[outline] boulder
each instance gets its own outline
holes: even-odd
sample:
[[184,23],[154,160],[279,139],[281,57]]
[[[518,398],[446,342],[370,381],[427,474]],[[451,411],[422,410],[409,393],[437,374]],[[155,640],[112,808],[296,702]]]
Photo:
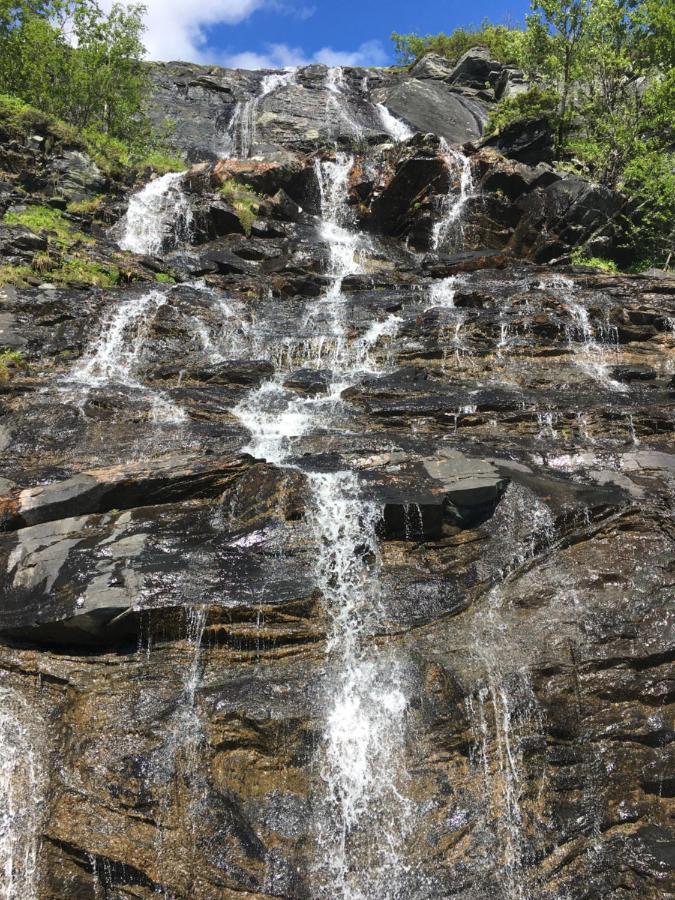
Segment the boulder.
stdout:
[[84,152],[77,150],[63,150],[59,156],[51,158],[49,163],[50,179],[54,193],[70,201],[75,201],[91,197],[104,192],[107,183],[106,179],[94,161]]
[[48,241],[44,235],[38,235],[23,225],[9,225],[0,223],[0,257],[7,262],[25,260],[32,258],[33,254],[47,249]]
[[499,101],[526,92],[531,86],[530,82],[522,71],[510,66],[505,66],[498,78],[494,86],[495,92],[495,99]]
[[473,527],[480,522],[485,521],[493,514],[508,482],[490,462],[470,458],[459,452],[442,447],[436,456],[420,459],[401,453],[390,453],[384,463],[376,468],[361,470],[360,474],[366,491],[383,505],[383,529],[387,539],[408,540],[438,540],[450,529]]
[[449,186],[447,165],[439,155],[430,156],[425,151],[404,161],[396,169],[392,177],[372,202],[371,213],[375,227],[384,234],[399,235],[405,231],[415,210],[412,208],[426,202],[432,194],[446,194]]
[[300,220],[303,212],[302,207],[289,197],[289,196],[284,190],[280,188],[273,197],[264,203],[264,211],[270,218],[285,221],[296,222]]
[[451,90],[446,84],[429,79],[413,79],[404,81],[386,92],[384,102],[393,114],[409,123],[412,128],[421,133],[431,132],[446,139],[450,144],[461,144],[479,139],[487,119],[486,109],[478,101]]
[[493,147],[505,156],[533,166],[542,163],[552,163],[554,156],[554,136],[549,120],[545,117],[520,120],[506,125],[495,135],[483,140],[482,146]]
[[537,262],[545,262],[569,253],[572,249],[585,243],[597,230],[606,229],[611,221],[621,210],[624,200],[619,194],[603,186],[594,184],[572,175],[566,175],[544,188],[535,190],[521,197],[515,204],[524,213],[510,246],[516,254],[528,257]]
[[451,76],[455,68],[455,64],[441,55],[434,53],[426,53],[419,59],[414,64],[409,71],[411,76],[418,79],[429,79],[441,81],[447,81]]
[[495,88],[504,70],[504,65],[492,59],[487,48],[475,47],[468,50],[460,59],[452,71],[448,79],[451,84],[477,89]]

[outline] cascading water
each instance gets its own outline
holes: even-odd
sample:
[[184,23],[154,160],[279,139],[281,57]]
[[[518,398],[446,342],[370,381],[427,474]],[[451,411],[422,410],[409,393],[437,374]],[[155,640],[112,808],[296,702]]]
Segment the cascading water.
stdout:
[[360,140],[364,133],[364,128],[353,116],[349,108],[348,97],[345,88],[344,69],[340,67],[332,67],[327,70],[326,81],[326,119],[331,135],[338,131],[341,124],[347,127],[353,139]]
[[[666,456],[668,362],[658,353],[675,293],[648,275],[635,280],[586,273],[536,286],[543,269],[517,263],[445,278],[454,260],[413,251],[395,237],[360,234],[357,221],[389,232],[405,222],[386,218],[408,196],[390,176],[419,166],[422,184],[441,167],[435,138],[417,138],[399,152],[382,132],[404,141],[407,133],[376,103],[407,76],[311,68],[287,94],[263,105],[287,75],[237,74],[232,83],[258,85],[232,152],[262,153],[264,140],[291,131],[299,136],[289,151],[315,149],[320,216],[271,199],[282,184],[297,201],[315,185],[306,161],[242,164],[265,196],[249,237],[210,192],[186,196],[201,212],[193,248],[169,256],[178,286],[153,283],[160,260],[139,260],[134,269],[152,281],[108,291],[5,289],[5,336],[26,322],[26,366],[6,376],[0,444],[11,458],[0,502],[3,562],[7,569],[0,709],[0,900],[47,897],[278,897],[320,900],[558,899],[629,891],[653,899],[666,882],[660,860],[667,785],[662,642],[667,543],[652,527],[673,493],[656,468]],[[132,197],[123,242],[149,253],[175,247],[185,234],[180,175]],[[445,146],[451,182],[434,235],[438,250],[452,252],[471,191],[469,163]],[[369,139],[340,153],[358,133],[343,120],[344,100]],[[429,210],[404,219],[416,247]],[[60,373],[84,333],[90,341],[68,377]],[[628,862],[605,881],[594,873],[623,854]],[[164,422],[187,420],[185,427],[160,429],[146,424],[162,408]],[[608,390],[612,373],[629,385],[620,397]],[[328,93],[328,116],[305,127]],[[207,215],[224,235],[206,243]],[[26,421],[47,411],[47,427]],[[213,89],[210,106],[226,99]]]
[[[626,393],[627,387],[611,377],[609,373],[610,357],[616,350],[616,343],[611,340],[603,339],[598,340],[588,310],[576,299],[574,282],[565,276],[557,275],[539,284],[541,289],[552,289],[560,294],[572,320],[566,327],[568,343],[573,351],[577,364],[603,386],[621,393]],[[609,335],[611,330],[607,329]]]
[[[331,625],[327,649],[330,677],[325,686],[327,711],[320,767],[325,786],[317,821],[317,837],[322,851],[317,880],[323,884],[321,895],[357,900],[373,896],[398,898],[403,867],[401,856],[409,822],[409,805],[405,797],[405,717],[407,705],[399,663],[372,649],[370,638],[382,625],[383,612],[379,595],[377,524],[379,510],[363,498],[356,474],[350,471],[307,474],[310,493],[309,518],[319,549],[315,572]],[[342,390],[366,371],[377,371],[370,352],[382,337],[395,335],[401,319],[392,315],[351,343],[348,339],[342,283],[346,275],[361,271],[359,259],[369,245],[364,236],[346,226],[350,220],[346,201],[353,158],[339,153],[335,162],[316,164],[322,211],[320,233],[329,250],[330,287],[310,314],[328,325],[329,353],[319,352],[310,365],[332,366],[327,398],[299,398],[284,391],[282,372],[248,397],[235,411],[251,433],[250,453],[287,465],[295,441],[321,425],[327,411],[335,413]]]
[[227,133],[222,150],[223,156],[228,157],[249,158],[252,154],[256,142],[257,122],[260,104],[262,100],[282,87],[292,83],[296,77],[297,72],[294,67],[283,72],[275,72],[267,74],[262,79],[258,93],[253,97],[245,101],[237,102],[227,128]]
[[140,254],[155,255],[169,248],[189,241],[193,225],[193,216],[189,201],[182,189],[183,173],[170,173],[148,183],[142,190],[132,195],[123,223],[124,230],[119,245],[121,249]]
[[397,142],[402,142],[411,138],[416,133],[405,122],[393,115],[389,109],[383,103],[377,103],[376,107],[383,125],[387,133]]
[[27,709],[24,701],[8,689],[0,688],[0,900],[37,900],[37,874],[39,845],[42,777],[35,747],[40,745],[28,723],[35,720],[34,712]]
[[101,332],[69,374],[66,381],[68,385],[77,384],[84,392],[80,394],[79,403],[83,401],[89,391],[110,384],[116,384],[129,388],[150,399],[153,419],[158,422],[177,423],[185,420],[185,413],[161,392],[146,387],[141,380],[143,354],[152,324],[158,312],[167,301],[167,294],[158,290],[151,290],[121,304],[110,314]]
[[373,896],[399,897],[402,861],[401,854],[409,823],[410,807],[405,798],[405,716],[407,704],[401,672],[395,661],[370,650],[367,640],[379,626],[382,615],[378,571],[378,547],[375,527],[380,511],[363,500],[356,476],[351,472],[310,474],[309,481],[313,500],[312,521],[320,551],[317,567],[319,583],[331,624],[328,646],[330,677],[322,775],[327,789],[326,807],[319,824],[319,842],[331,876],[331,891],[351,900]]
[[474,190],[470,161],[461,151],[450,147],[445,140],[441,138],[441,150],[450,176],[450,190],[444,199],[439,220],[433,227],[432,234],[432,249],[437,250],[441,249],[453,239],[461,235],[461,218],[464,207]]

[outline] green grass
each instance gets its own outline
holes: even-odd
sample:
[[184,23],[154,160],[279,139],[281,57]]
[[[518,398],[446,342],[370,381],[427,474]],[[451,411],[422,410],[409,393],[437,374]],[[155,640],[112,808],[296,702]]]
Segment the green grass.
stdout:
[[171,172],[186,171],[187,167],[186,163],[181,157],[164,152],[158,151],[152,151],[137,162],[137,167],[141,169],[150,168],[161,175],[170,173]]
[[24,210],[17,212],[7,212],[3,218],[4,223],[22,225],[37,233],[47,231],[50,245],[61,247],[69,247],[78,242],[89,242],[93,240],[75,229],[72,223],[68,221],[60,210],[38,205],[39,206],[29,206]]
[[12,370],[26,369],[27,365],[20,351],[14,350],[6,350],[0,353],[0,384],[7,383],[12,376]]
[[100,210],[105,200],[105,195],[97,195],[94,197],[70,202],[67,206],[67,211],[72,214],[77,215],[93,215]]
[[48,138],[48,143],[61,144],[84,151],[93,159],[105,175],[122,177],[139,173],[150,168],[162,175],[172,171],[185,171],[186,165],[183,159],[160,149],[135,148],[122,141],[91,128],[79,130],[52,116],[35,109],[16,97],[0,93],[0,130],[9,131],[11,136],[25,138],[32,134],[37,133]]
[[5,285],[13,285],[19,287],[25,287],[27,283],[26,279],[34,274],[29,265],[8,265],[0,265],[0,286]]
[[172,276],[166,273],[155,273],[155,281],[159,283],[172,284],[176,284],[176,279]]
[[76,146],[83,144],[75,128],[55,118],[32,107],[15,96],[0,94],[0,127],[4,126],[17,135],[25,137],[33,133],[38,132],[58,142]]
[[107,288],[117,285],[120,280],[120,270],[113,265],[106,265],[90,260],[74,256],[59,260],[44,254],[37,254],[38,260],[34,258],[33,265],[10,265],[0,266],[0,285],[12,285],[18,287],[27,287],[32,279],[38,278],[43,282],[63,286],[75,283]]
[[572,263],[575,265],[580,265],[596,269],[608,273],[619,273],[618,265],[612,260],[605,259],[600,257],[586,256],[583,250],[577,250],[572,253]]
[[247,236],[251,233],[252,227],[256,219],[261,199],[248,185],[241,185],[232,179],[228,179],[218,188],[219,192],[233,207]]
[[70,257],[59,266],[49,273],[47,280],[57,284],[83,283],[88,285],[107,288],[112,287],[119,283],[120,271],[112,266],[105,266],[97,262],[75,257]]

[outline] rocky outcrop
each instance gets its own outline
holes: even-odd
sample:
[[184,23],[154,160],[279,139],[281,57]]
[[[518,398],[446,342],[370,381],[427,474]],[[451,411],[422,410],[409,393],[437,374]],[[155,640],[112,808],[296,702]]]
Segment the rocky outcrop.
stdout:
[[[9,896],[51,898],[333,897],[358,880],[362,896],[512,898],[661,897],[670,889],[672,768],[673,376],[675,281],[669,276],[609,274],[549,261],[590,239],[614,212],[614,197],[550,166],[507,159],[492,148],[465,147],[474,187],[462,193],[463,158],[432,134],[398,143],[373,128],[354,140],[340,127],[337,156],[326,115],[325,69],[315,66],[260,102],[257,132],[270,158],[214,162],[214,120],[262,82],[263,75],[172,64],[154,68],[159,98],[171,97],[179,116],[176,139],[202,162],[176,182],[187,241],[170,232],[161,256],[124,254],[129,277],[112,288],[35,286],[0,286],[0,345],[21,350],[21,362],[0,375],[0,795],[12,797],[0,852],[28,862]],[[43,250],[43,236],[4,224],[0,240],[6,258],[27,265]],[[426,58],[412,79],[455,97],[454,69]],[[350,93],[366,75],[380,95],[406,82],[403,73],[345,71]],[[81,217],[93,254],[117,254],[105,223]],[[339,747],[352,781],[334,781],[331,727],[346,737]],[[253,190],[248,229],[223,185]],[[120,234],[122,185],[104,212]],[[319,220],[321,190],[338,211],[329,228]],[[342,840],[351,866],[335,874]],[[341,829],[347,795],[356,818]],[[337,252],[351,256],[348,270],[338,269]]]
[[540,163],[552,163],[554,158],[554,137],[550,122],[545,118],[527,119],[512,123],[500,129],[499,133],[483,140],[482,146],[493,147],[499,151],[503,156],[534,166]]

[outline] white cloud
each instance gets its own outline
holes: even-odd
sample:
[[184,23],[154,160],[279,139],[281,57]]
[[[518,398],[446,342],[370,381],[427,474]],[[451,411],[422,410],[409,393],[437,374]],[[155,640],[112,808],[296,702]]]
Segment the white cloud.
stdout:
[[355,51],[339,51],[329,47],[325,47],[308,56],[301,48],[292,47],[283,43],[267,44],[264,53],[249,51],[226,55],[219,60],[222,65],[231,68],[253,69],[268,68],[280,68],[309,65],[313,63],[320,63],[330,66],[361,66],[384,65],[390,61],[381,41],[372,40],[362,43]]
[[[209,51],[207,33],[208,27],[222,24],[235,25],[250,17],[256,11],[272,4],[266,0],[142,0],[146,10],[145,21],[147,29],[144,38],[148,58],[154,60],[180,60],[196,62],[214,62],[213,53]],[[109,11],[113,0],[102,0],[101,7]]]
[[[299,48],[280,43],[266,45],[263,53],[251,51],[232,54],[225,54],[209,45],[208,29],[218,25],[236,25],[249,18],[256,12],[263,9],[305,20],[313,15],[317,8],[300,0],[142,0],[146,8],[144,41],[149,59],[161,61],[179,60],[204,63],[221,64],[225,66],[243,68],[280,68],[310,64],[316,62],[334,66],[343,65],[375,65],[388,63],[387,55],[380,41],[367,41],[354,51],[338,51],[326,46],[310,56]],[[108,11],[114,0],[101,0],[101,6]]]

